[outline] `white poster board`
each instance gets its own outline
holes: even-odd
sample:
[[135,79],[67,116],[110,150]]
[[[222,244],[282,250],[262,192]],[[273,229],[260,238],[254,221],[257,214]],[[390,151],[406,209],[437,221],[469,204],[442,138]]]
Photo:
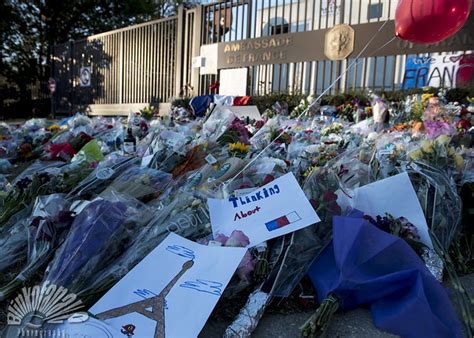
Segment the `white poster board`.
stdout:
[[298,230],[320,221],[320,220],[292,173],[288,173],[246,195],[238,197],[231,196],[227,199],[208,199],[209,209],[212,229],[215,237],[219,234],[230,236],[234,230],[241,230],[249,239],[250,243],[247,247],[253,247],[264,241]]
[[248,68],[236,68],[234,69],[228,69],[220,70],[220,74],[219,81],[220,82],[219,93],[220,95],[239,96],[247,96],[247,90]]
[[405,172],[355,189],[352,195],[352,199],[346,198],[344,194],[338,194],[338,202],[340,198],[351,207],[359,210],[373,217],[382,216],[388,213],[395,217],[404,217],[417,227],[422,242],[432,249],[432,243],[429,234],[426,219],[415,191],[407,173]]
[[200,75],[214,75],[218,74],[217,62],[218,56],[218,44],[210,44],[201,46],[200,55],[203,59],[204,66],[200,67]]
[[148,255],[92,307],[89,311],[114,328],[119,330],[133,324],[135,337],[196,337],[202,329],[208,318],[247,250],[242,248],[204,246],[185,239],[171,232],[166,239]]

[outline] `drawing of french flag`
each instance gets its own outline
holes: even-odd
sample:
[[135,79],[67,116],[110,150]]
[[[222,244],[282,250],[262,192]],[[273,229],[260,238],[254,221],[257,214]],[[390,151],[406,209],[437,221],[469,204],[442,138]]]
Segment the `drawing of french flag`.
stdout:
[[301,217],[296,213],[298,212],[292,212],[288,214],[275,219],[265,223],[266,226],[269,231],[277,230],[278,229],[300,220],[301,220]]

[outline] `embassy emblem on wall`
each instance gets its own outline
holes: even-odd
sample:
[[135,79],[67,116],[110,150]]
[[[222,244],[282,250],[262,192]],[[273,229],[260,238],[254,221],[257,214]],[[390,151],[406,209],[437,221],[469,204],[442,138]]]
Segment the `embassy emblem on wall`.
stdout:
[[325,38],[325,55],[331,60],[342,60],[346,58],[353,52],[354,46],[354,29],[350,26],[346,24],[341,24],[335,26],[326,33]]

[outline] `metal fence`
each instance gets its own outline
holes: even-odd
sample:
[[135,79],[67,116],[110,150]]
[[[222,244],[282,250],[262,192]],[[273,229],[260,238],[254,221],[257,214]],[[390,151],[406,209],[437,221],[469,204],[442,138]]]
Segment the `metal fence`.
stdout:
[[[60,45],[55,46],[53,50],[53,58],[52,77],[59,83],[56,94],[56,112],[68,112],[85,107],[92,104],[124,104],[137,103],[152,104],[160,102],[167,102],[175,93],[177,64],[180,59],[178,52],[177,42],[178,18],[175,16],[101,34],[95,35],[83,40],[73,41]],[[80,77],[83,69],[90,69],[90,83],[86,85],[82,84]]]
[[[324,30],[339,24],[359,25],[393,20],[398,0],[247,0],[222,2],[206,5],[203,10],[202,44],[220,43],[282,34]],[[407,58],[455,54],[459,54],[459,51],[443,53],[420,53],[395,55],[371,56],[370,52],[381,46],[374,43],[347,73],[343,71],[355,60],[351,58],[340,61],[320,60],[249,66],[249,94],[254,95],[286,91],[292,93],[317,94],[322,92],[342,74],[342,78],[336,83],[331,92],[354,91],[370,88],[376,90],[394,91],[403,87],[405,66]],[[217,75],[204,75],[199,84],[199,91],[209,93],[208,84],[218,79]],[[393,38],[393,30],[385,30],[383,34],[386,43]],[[358,37],[359,44],[368,42],[372,35]],[[466,44],[466,50],[461,50],[464,54],[469,48]]]
[[[296,62],[286,62],[248,65],[248,95],[260,95],[272,92],[282,92],[314,94],[320,93],[340,76],[331,93],[369,88],[377,90],[394,90],[402,88],[407,60],[414,56],[447,55],[457,51],[468,52],[474,44],[472,38],[459,49],[450,46],[420,49],[414,48],[403,42],[395,42],[382,54],[370,55],[374,50],[393,38],[393,21],[397,0],[232,0],[212,3],[187,10],[181,8],[176,16],[129,27],[92,36],[80,41],[73,41],[54,47],[53,54],[52,74],[58,84],[55,96],[57,111],[70,112],[90,105],[147,104],[166,102],[179,95],[196,95],[209,93],[209,84],[219,79],[219,74],[201,75],[200,69],[192,65],[193,58],[201,55],[201,47],[214,44],[220,45],[235,41],[251,41],[264,37],[285,36],[310,32],[324,32],[338,24],[345,23],[355,27],[369,26],[389,20],[390,24],[352,69],[345,73],[346,67],[354,61],[355,52],[346,60],[332,61],[325,57]],[[366,29],[361,36],[356,36],[356,49],[360,50],[376,31]],[[90,86],[82,86],[80,79],[81,70],[88,67],[92,74]],[[322,43],[321,39],[307,42],[310,47]],[[300,53],[306,53],[303,47]],[[323,45],[315,47],[324,49]]]

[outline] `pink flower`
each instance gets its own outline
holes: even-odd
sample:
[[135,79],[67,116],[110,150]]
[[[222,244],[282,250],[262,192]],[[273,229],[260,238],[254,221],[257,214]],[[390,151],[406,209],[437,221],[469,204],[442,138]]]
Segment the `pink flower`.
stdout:
[[231,235],[225,243],[225,246],[234,247],[245,247],[250,243],[249,239],[242,231],[238,230],[234,230]]
[[228,238],[226,235],[220,233],[215,236],[214,240],[220,242],[223,246],[234,247],[245,247],[250,243],[249,239],[242,231],[238,230],[234,230]]
[[248,281],[251,277],[251,273],[252,273],[255,267],[255,263],[252,256],[249,251],[247,251],[244,256],[237,270],[237,273],[240,279]]
[[229,238],[229,237],[226,236],[220,233],[218,234],[217,235],[214,240],[221,243],[222,245],[226,245],[225,244]]

